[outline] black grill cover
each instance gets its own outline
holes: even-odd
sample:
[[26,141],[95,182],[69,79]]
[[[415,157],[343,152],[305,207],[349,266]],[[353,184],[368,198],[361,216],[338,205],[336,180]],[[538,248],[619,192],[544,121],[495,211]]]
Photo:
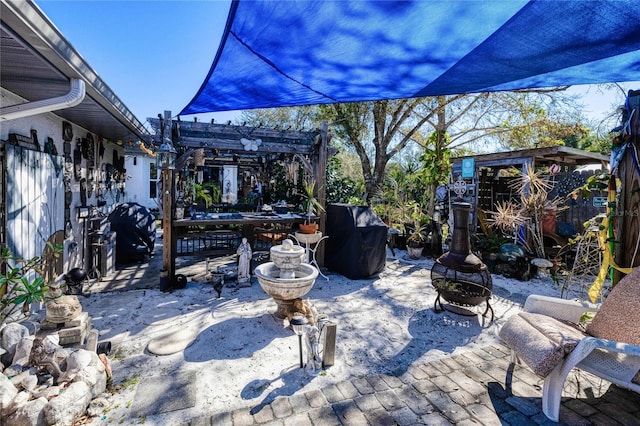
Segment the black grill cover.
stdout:
[[330,237],[326,240],[325,261],[326,267],[351,279],[359,279],[368,278],[378,274],[384,270],[386,259],[386,245],[388,228],[380,218],[367,206],[354,206],[342,204],[329,204],[326,209],[327,216],[326,227],[326,234]]
[[137,203],[127,203],[119,204],[110,214],[108,218],[111,224],[111,230],[116,232],[116,261],[119,263],[129,263],[144,260],[145,256],[153,253],[154,248],[156,231],[155,218],[147,208]]

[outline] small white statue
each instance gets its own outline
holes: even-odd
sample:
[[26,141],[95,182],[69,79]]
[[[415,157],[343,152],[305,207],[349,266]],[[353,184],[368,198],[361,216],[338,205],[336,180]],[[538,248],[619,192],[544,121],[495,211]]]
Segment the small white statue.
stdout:
[[237,279],[238,285],[247,284],[250,280],[250,263],[252,256],[252,250],[247,238],[243,238],[242,241],[237,250],[238,260],[238,277]]
[[315,375],[319,374],[322,368],[322,359],[319,353],[319,338],[320,332],[318,326],[306,325],[305,328],[305,334],[306,338],[305,341],[307,357],[306,370],[309,374]]

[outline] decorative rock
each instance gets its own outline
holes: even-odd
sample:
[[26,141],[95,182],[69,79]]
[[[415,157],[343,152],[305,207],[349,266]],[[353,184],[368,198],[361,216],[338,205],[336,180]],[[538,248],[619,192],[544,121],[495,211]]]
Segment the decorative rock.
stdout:
[[104,396],[101,396],[96,398],[91,401],[87,410],[87,415],[91,417],[97,417],[102,415],[106,409],[112,405],[112,401],[108,398]]
[[46,335],[43,339],[43,344],[45,349],[48,353],[53,352],[55,352],[60,346],[59,340],[59,335],[57,334],[48,334],[50,335]]
[[103,368],[101,372],[95,367],[90,365],[85,368],[78,373],[74,378],[74,382],[79,381],[83,381],[88,384],[91,389],[92,399],[103,393],[106,389],[107,380]]
[[75,420],[85,412],[91,400],[91,392],[88,385],[82,381],[78,381],[70,384],[58,397],[54,398],[45,406],[43,411],[44,415],[44,423],[51,425],[69,425],[73,424]]
[[36,398],[45,398],[46,400],[50,400],[53,398],[58,396],[60,392],[60,390],[59,386],[47,386],[42,389],[37,391],[33,394],[35,399]]
[[43,408],[48,402],[46,398],[37,398],[37,399],[29,401],[20,407],[11,415],[6,418],[6,426],[12,426],[39,425],[44,424]]
[[46,303],[46,316],[45,320],[54,323],[63,323],[76,318],[82,311],[82,307],[76,295],[65,295],[51,300]]
[[10,378],[11,383],[18,388],[21,386],[22,382],[25,378],[29,376],[29,370],[26,370],[22,371],[18,374],[11,377]]
[[27,404],[31,397],[30,393],[24,391],[20,391],[13,399],[8,409],[8,414],[11,415],[22,407]]
[[8,367],[4,370],[3,374],[7,377],[13,377],[23,372],[24,368],[20,365],[15,364]]
[[13,322],[6,325],[2,331],[2,347],[6,350],[13,355],[15,352],[15,345],[21,340],[25,337],[29,336],[28,328],[23,325],[19,323]]
[[34,343],[35,337],[33,336],[26,336],[18,342],[15,346],[15,352],[13,360],[13,364],[16,365],[26,366],[29,365],[29,359],[30,353]]
[[72,380],[75,376],[78,373],[86,367],[90,365],[92,360],[91,352],[87,351],[83,349],[78,350],[73,352],[67,357],[66,362],[67,364],[66,371],[59,377],[58,382],[60,383],[66,381]]
[[4,374],[0,374],[0,418],[4,418],[8,415],[7,411],[12,401],[17,394],[18,390]]
[[5,352],[0,355],[0,363],[2,363],[3,369],[11,365],[12,363],[13,358],[13,354],[14,353],[5,351]]
[[38,379],[36,375],[34,374],[29,374],[22,380],[21,385],[24,390],[29,392],[31,393],[36,387],[38,383]]

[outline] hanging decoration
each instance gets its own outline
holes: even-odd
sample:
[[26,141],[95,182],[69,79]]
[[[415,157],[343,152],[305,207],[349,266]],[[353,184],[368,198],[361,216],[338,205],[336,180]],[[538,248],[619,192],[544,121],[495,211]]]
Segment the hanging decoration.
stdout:
[[250,140],[252,139],[241,138],[240,141],[241,142],[243,146],[245,151],[257,151],[259,147],[262,143],[262,139],[256,139]]
[[603,261],[598,275],[589,289],[588,294],[591,301],[595,303],[600,295],[601,290],[608,273],[615,269],[625,274],[630,274],[633,268],[624,268],[617,265],[613,256],[615,243],[614,226],[614,220],[616,213],[616,183],[615,176],[611,175],[609,183],[608,191],[606,215],[601,224],[598,239],[599,237],[600,246],[603,251]]

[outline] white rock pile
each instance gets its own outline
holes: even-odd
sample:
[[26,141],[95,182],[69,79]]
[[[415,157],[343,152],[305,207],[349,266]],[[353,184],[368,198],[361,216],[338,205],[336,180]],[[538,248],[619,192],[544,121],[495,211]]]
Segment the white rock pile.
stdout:
[[48,333],[41,335],[31,334],[28,327],[19,323],[9,323],[1,330],[0,356],[0,424],[8,426],[45,425],[70,425],[83,416],[91,417],[101,415],[104,408],[110,406],[109,400],[111,396],[106,390],[108,377],[111,373],[109,361],[105,354],[98,354],[93,350],[60,347],[58,333]]

